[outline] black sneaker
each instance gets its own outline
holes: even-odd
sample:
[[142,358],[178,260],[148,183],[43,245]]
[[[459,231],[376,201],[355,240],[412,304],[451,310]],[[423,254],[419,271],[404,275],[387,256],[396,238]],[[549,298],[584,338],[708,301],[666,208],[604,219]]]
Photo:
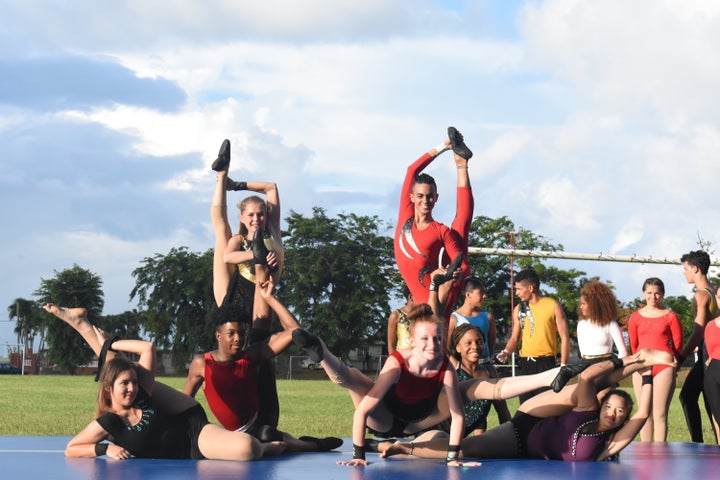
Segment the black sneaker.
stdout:
[[453,152],[468,161],[473,155],[472,151],[465,145],[464,141],[463,136],[456,128],[451,126],[452,127],[448,127],[448,136],[450,140]]
[[322,345],[318,337],[304,329],[297,329],[292,331],[292,337],[293,343],[303,349],[314,363],[319,363],[324,357]]
[[222,144],[217,158],[212,164],[211,169],[215,171],[225,171],[228,169],[230,161],[230,155],[231,149],[229,140],[225,139]]
[[308,436],[301,436],[298,440],[305,441],[315,443],[318,452],[330,451],[338,448],[344,443],[342,439],[335,437],[329,437],[319,438]]

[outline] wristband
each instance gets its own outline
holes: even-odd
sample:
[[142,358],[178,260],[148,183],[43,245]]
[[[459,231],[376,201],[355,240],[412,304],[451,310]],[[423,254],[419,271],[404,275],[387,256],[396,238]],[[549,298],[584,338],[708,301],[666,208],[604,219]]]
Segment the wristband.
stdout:
[[109,445],[108,443],[96,443],[94,447],[94,450],[97,457],[101,456],[106,455],[107,450]]
[[448,463],[459,460],[459,456],[460,446],[458,445],[449,445],[446,460],[447,464]]
[[469,167],[466,165],[457,165],[456,168],[459,169],[466,169]]
[[653,383],[653,376],[651,375],[642,375],[642,385],[652,385]]
[[435,148],[438,154],[442,153],[443,152],[449,148],[444,142],[439,145],[439,146]]
[[237,181],[235,184],[235,190],[248,190],[247,182],[245,181]]
[[622,360],[622,359],[614,357],[609,360],[610,361],[611,361],[615,370],[620,369],[624,367],[625,366],[623,361]]
[[358,459],[365,460],[365,450],[364,446],[359,446],[355,444],[353,444],[353,459]]

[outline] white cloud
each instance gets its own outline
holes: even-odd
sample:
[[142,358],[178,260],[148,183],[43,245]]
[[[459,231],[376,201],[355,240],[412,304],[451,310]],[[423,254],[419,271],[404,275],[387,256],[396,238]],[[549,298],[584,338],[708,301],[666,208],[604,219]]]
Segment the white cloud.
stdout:
[[[145,256],[184,244],[198,250],[212,246],[206,212],[214,177],[209,168],[224,137],[232,141],[231,177],[269,179],[279,183],[284,211],[310,212],[312,206],[323,206],[332,214],[344,210],[394,220],[398,188],[407,164],[444,139],[446,126],[457,125],[476,154],[469,167],[476,198],[476,215],[505,216],[573,252],[599,252],[676,257],[694,247],[698,231],[708,240],[719,239],[714,174],[720,137],[716,111],[720,110],[720,63],[714,50],[720,36],[718,2],[640,2],[560,0],[527,3],[514,12],[503,12],[504,26],[486,26],[494,17],[480,4],[454,10],[441,1],[316,2],[127,2],[97,7],[93,2],[49,3],[41,11],[28,2],[0,6],[0,17],[13,20],[0,35],[2,59],[74,54],[89,58],[114,59],[138,77],[162,79],[185,94],[185,104],[161,111],[152,106],[103,103],[60,113],[1,106],[0,137],[6,155],[0,169],[4,205],[22,203],[25,212],[18,221],[16,210],[1,206],[7,228],[0,244],[14,262],[2,290],[8,297],[29,296],[41,277],[78,260],[105,278],[109,314],[125,307],[130,267]],[[615,282],[621,300],[636,296],[645,275],[665,275],[671,295],[689,290],[672,266],[580,262],[563,264]],[[436,218],[448,222],[453,217],[455,170],[447,153],[429,167],[441,190]],[[36,230],[49,213],[61,223],[58,246],[27,262],[27,245],[36,245]],[[103,258],[98,243],[118,251],[117,258]]]

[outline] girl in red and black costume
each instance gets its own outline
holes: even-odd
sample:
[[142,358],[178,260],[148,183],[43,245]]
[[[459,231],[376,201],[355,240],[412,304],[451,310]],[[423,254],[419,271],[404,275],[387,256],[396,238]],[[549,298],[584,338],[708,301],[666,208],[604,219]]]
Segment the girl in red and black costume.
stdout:
[[375,382],[358,370],[348,366],[329,351],[320,339],[306,330],[298,329],[293,331],[293,341],[309,355],[313,361],[319,363],[333,382],[348,390],[355,406],[352,433],[354,459],[338,462],[343,465],[366,466],[365,451],[377,451],[378,441],[365,439],[366,427],[378,437],[410,436],[429,429],[450,417],[449,445],[447,444],[447,464],[457,464],[460,442],[463,435],[464,416],[463,401],[481,398],[508,398],[542,386],[549,386],[560,369],[554,369],[540,374],[498,379],[474,379],[460,384],[454,368],[443,353],[441,322],[427,303],[414,306],[408,314],[411,348],[396,350],[387,360]]

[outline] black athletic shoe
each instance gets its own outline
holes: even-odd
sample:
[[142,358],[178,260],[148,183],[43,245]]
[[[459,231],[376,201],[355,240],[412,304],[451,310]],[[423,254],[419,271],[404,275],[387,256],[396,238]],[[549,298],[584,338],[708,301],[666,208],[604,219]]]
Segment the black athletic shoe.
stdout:
[[298,440],[311,442],[316,444],[318,452],[329,451],[334,450],[338,448],[343,444],[343,440],[339,438],[333,437],[329,437],[319,438],[308,436],[301,436]]
[[366,452],[372,452],[379,453],[379,443],[389,442],[393,444],[397,442],[397,438],[378,439],[379,438],[366,438],[364,446]]
[[217,158],[213,163],[211,167],[213,171],[225,171],[228,169],[230,161],[230,153],[231,149],[229,140],[225,139],[222,144]]
[[568,365],[561,367],[558,373],[551,383],[551,387],[554,392],[560,392],[570,379],[579,374],[592,364],[589,362],[582,361],[576,364]]
[[268,267],[267,258],[269,251],[265,244],[263,231],[261,229],[257,229],[254,234],[252,242],[252,246],[253,260],[255,264],[259,264],[265,267]]
[[450,140],[453,152],[457,154],[464,159],[469,160],[473,155],[472,151],[465,145],[464,140],[462,135],[456,128],[451,126],[452,127],[448,127],[448,136]]
[[442,284],[453,279],[454,274],[461,266],[464,255],[461,253],[456,256],[448,267],[445,274],[437,274],[432,277],[432,282],[437,286]]
[[297,329],[292,331],[292,337],[293,343],[303,349],[308,355],[313,362],[317,363],[321,361],[324,357],[322,345],[318,337],[304,329]]

